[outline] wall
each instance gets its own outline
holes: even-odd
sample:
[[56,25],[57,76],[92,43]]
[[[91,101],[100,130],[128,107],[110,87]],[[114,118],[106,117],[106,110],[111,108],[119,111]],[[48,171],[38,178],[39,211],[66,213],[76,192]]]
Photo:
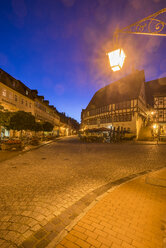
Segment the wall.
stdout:
[[31,112],[33,115],[34,113],[34,101],[31,99],[8,87],[0,82],[0,104],[6,109],[13,112],[14,111],[23,110],[21,111]]

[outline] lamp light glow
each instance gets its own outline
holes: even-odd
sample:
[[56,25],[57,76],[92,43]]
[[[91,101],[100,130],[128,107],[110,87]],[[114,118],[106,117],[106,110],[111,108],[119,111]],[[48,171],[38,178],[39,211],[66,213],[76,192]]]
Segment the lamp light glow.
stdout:
[[110,64],[111,68],[113,71],[117,71],[121,69],[123,65],[125,58],[126,57],[124,52],[123,49],[119,49],[115,50],[111,52],[108,53]]
[[158,125],[157,127],[157,124],[154,124],[153,127],[155,129],[157,129]]

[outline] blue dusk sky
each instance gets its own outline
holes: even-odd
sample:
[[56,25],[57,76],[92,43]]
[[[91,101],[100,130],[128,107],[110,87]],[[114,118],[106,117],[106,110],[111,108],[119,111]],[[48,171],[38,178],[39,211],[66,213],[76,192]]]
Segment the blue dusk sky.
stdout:
[[[166,7],[166,0],[0,0],[0,20],[1,24],[0,53],[0,67],[14,77],[20,80],[31,89],[37,89],[40,95],[42,95],[61,112],[65,112],[69,116],[74,118],[80,121],[81,110],[86,107],[96,91],[102,87],[123,77],[132,72],[132,66],[139,70],[144,69],[146,81],[162,77],[166,77],[166,37],[150,36],[123,34],[119,35],[119,45],[124,48],[127,57],[122,71],[114,73],[111,71],[106,53],[113,49],[113,44],[112,40],[115,29],[124,27],[142,19]],[[162,14],[161,19],[166,21],[166,14]],[[166,26],[163,30],[166,34]]]

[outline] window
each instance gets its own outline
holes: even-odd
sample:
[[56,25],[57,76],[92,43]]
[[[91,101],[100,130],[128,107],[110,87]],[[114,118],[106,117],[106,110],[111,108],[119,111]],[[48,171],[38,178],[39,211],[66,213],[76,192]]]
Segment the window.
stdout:
[[124,121],[124,116],[122,115],[119,116],[119,121]]
[[159,98],[159,105],[163,105],[163,99],[161,98]]
[[159,118],[162,118],[163,116],[163,111],[161,109],[159,112]]
[[18,99],[17,95],[15,95],[15,101],[19,100]]
[[29,103],[29,107],[31,108],[31,103]]
[[7,93],[6,89],[4,89],[2,90],[2,94],[5,98],[7,94]]
[[13,93],[11,92],[9,92],[9,99],[13,99]]
[[129,113],[126,117],[126,119],[127,121],[131,121],[131,115]]
[[116,122],[117,120],[116,116],[113,116],[113,121]]
[[24,100],[22,99],[21,103],[24,104]]
[[27,96],[29,92],[27,91],[29,90],[26,90],[26,94]]

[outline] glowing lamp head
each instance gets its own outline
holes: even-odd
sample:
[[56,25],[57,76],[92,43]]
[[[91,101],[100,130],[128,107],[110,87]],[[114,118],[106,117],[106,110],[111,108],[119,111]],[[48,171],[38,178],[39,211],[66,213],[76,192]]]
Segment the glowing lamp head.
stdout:
[[121,69],[123,65],[125,58],[126,57],[124,52],[123,49],[119,49],[115,50],[111,52],[108,53],[110,64],[111,68],[113,71],[117,71]]

